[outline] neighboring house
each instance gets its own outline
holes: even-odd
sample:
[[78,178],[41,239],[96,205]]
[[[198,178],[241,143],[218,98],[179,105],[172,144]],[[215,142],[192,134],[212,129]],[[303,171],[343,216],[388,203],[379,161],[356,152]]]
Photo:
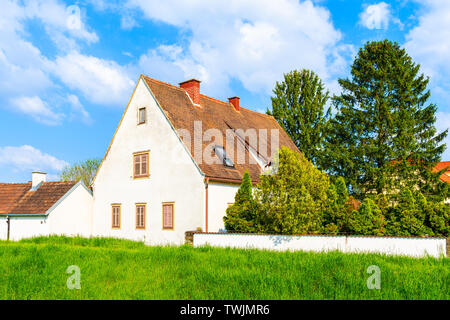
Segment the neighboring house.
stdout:
[[[145,241],[151,244],[183,244],[185,232],[198,229],[210,232],[224,231],[223,218],[239,187],[244,171],[248,169],[254,183],[258,182],[260,173],[271,164],[273,154],[283,145],[298,151],[293,142],[272,116],[252,111],[240,106],[238,97],[234,97],[225,102],[208,97],[200,93],[200,81],[194,79],[181,83],[179,88],[141,75],[92,184],[94,197],[93,234]],[[227,138],[234,139],[234,146],[224,145]]]
[[[443,172],[440,177],[440,180],[447,183],[450,183],[450,161],[444,161],[439,163],[434,167],[433,172],[438,172],[443,170],[445,169],[447,170]],[[450,198],[447,198],[444,202],[446,203],[450,203]]]
[[439,163],[434,167],[433,172],[438,172],[446,169],[448,170],[444,171],[440,177],[440,180],[444,182],[450,183],[450,161],[444,161]]
[[32,182],[24,183],[0,183],[0,239],[5,241],[8,237],[12,240],[54,234],[63,235],[77,235],[88,236],[92,234],[92,193],[80,182],[46,182],[46,173],[32,172]]

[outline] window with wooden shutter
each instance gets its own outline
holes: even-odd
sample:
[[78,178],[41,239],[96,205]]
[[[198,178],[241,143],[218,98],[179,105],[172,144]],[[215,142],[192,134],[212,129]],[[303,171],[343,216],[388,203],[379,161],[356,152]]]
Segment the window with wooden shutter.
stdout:
[[136,204],[136,229],[145,229],[146,219],[146,205],[144,204]]
[[121,213],[121,205],[119,204],[115,204],[113,205],[112,206],[112,228],[117,229],[121,228],[120,227]]
[[174,229],[174,203],[163,203],[163,229],[167,229],[172,230]]
[[135,153],[133,156],[133,177],[136,178],[142,178],[149,177],[149,152],[143,152],[139,153]]

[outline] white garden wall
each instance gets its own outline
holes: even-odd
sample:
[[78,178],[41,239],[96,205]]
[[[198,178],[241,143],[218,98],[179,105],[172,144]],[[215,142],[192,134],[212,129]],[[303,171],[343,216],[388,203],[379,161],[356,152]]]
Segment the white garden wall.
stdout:
[[389,255],[402,255],[414,257],[421,257],[426,256],[439,257],[446,254],[446,238],[410,238],[388,237],[339,236],[316,236],[312,235],[298,236],[268,235],[220,233],[194,233],[193,244],[196,247],[207,245],[218,247],[243,248],[246,249],[262,249],[284,251],[307,251],[324,252],[336,250],[338,251],[360,253],[364,252],[388,254]]

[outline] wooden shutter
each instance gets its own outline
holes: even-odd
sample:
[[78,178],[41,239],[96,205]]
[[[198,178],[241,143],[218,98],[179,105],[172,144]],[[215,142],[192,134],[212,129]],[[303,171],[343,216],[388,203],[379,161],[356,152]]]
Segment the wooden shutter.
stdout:
[[121,209],[120,205],[113,205],[112,208],[112,228],[120,228],[120,219]]
[[146,208],[145,204],[140,204],[142,205],[136,205],[136,229],[145,229],[145,214]]
[[165,203],[167,204],[163,204],[163,229],[173,229],[174,227],[174,204],[172,203]]
[[141,175],[146,175],[148,174],[147,170],[148,158],[148,154],[142,154],[141,157]]
[[141,175],[141,160],[140,155],[135,155],[134,158],[134,176],[136,177]]

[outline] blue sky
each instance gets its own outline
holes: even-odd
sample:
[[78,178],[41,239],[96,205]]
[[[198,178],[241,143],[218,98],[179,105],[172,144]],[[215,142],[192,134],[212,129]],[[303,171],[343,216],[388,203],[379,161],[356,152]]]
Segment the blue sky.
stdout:
[[[437,127],[441,131],[450,127],[450,0],[361,1],[345,0],[293,1],[288,0],[166,1],[133,0],[123,1],[85,0],[74,1],[48,0],[21,1],[1,0],[0,8],[0,182],[20,182],[30,180],[32,170],[45,170],[54,180],[65,165],[93,157],[103,157],[140,73],[174,84],[193,77],[200,79],[202,93],[224,100],[231,96],[239,95],[243,106],[263,112],[270,106],[271,89],[284,73],[294,69],[309,68],[318,73],[332,93],[339,93],[337,79],[347,76],[354,56],[365,41],[387,39],[396,41],[404,47],[430,79],[431,102],[438,104]],[[450,150],[446,150],[442,160],[450,160]]]

